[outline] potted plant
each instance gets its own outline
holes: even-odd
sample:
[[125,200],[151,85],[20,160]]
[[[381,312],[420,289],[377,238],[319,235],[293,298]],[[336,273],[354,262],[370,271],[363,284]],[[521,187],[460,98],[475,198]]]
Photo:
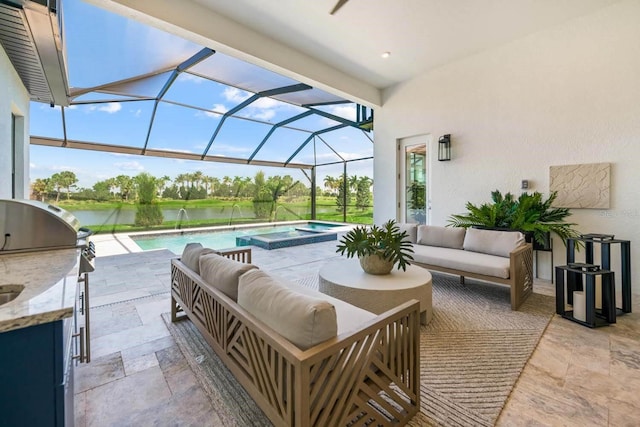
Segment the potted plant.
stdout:
[[492,203],[484,203],[480,206],[476,206],[469,202],[465,205],[468,213],[451,216],[448,222],[450,226],[467,228],[472,226],[499,229],[504,229],[521,231],[528,237],[528,241],[532,240],[537,249],[547,249],[550,244],[550,232],[555,234],[566,244],[568,238],[578,237],[579,233],[572,228],[577,224],[565,222],[565,218],[571,215],[568,208],[553,208],[552,204],[558,194],[553,191],[545,201],[541,193],[536,192],[532,194],[524,193],[516,199],[511,193],[507,193],[503,196],[498,189],[491,193]]
[[337,252],[350,258],[357,255],[364,271],[370,274],[388,274],[396,264],[397,268],[406,271],[406,267],[413,258],[411,254],[413,250],[406,231],[401,231],[394,220],[390,220],[381,226],[374,225],[370,227],[364,226],[357,226],[344,235],[337,246]]

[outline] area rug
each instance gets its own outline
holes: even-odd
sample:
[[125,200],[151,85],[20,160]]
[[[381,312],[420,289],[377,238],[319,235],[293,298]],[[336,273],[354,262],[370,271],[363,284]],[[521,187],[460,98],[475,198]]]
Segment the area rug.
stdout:
[[[462,286],[457,277],[433,273],[433,319],[428,326],[421,326],[421,410],[408,425],[415,426],[490,426],[494,425],[513,387],[539,340],[554,312],[554,297],[533,293],[518,311],[511,311],[508,287],[469,280]],[[211,349],[194,325],[189,321],[171,323],[168,314],[162,314],[163,319],[191,367],[209,396],[225,425],[246,426],[270,426],[270,422]],[[317,275],[298,281],[301,285],[317,289]]]

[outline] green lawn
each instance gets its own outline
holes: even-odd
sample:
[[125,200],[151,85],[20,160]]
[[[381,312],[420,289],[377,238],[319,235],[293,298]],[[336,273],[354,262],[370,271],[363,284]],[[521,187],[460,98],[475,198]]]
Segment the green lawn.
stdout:
[[[201,220],[165,220],[161,225],[150,227],[139,227],[132,224],[91,224],[85,225],[96,233],[133,232],[138,231],[201,227],[221,225],[228,225],[230,220],[226,218]],[[239,211],[253,212],[253,202],[249,199],[225,198],[227,199],[183,200],[161,200],[157,202],[161,209],[225,208],[240,207]],[[98,210],[102,211],[115,210],[136,210],[136,202],[128,201],[121,201],[105,202],[66,200],[62,199],[58,202],[50,201],[64,209],[71,211],[78,210]],[[310,199],[306,197],[293,200],[283,200],[279,201],[276,213],[276,221],[310,220]],[[344,222],[343,213],[336,210],[335,197],[320,196],[316,199],[317,207],[331,212],[317,213],[317,220]],[[364,211],[348,205],[346,222],[364,224],[372,224],[373,209],[369,208]],[[257,218],[233,216],[233,224],[257,223],[271,222],[266,218]],[[295,207],[309,214],[300,216],[292,212]]]

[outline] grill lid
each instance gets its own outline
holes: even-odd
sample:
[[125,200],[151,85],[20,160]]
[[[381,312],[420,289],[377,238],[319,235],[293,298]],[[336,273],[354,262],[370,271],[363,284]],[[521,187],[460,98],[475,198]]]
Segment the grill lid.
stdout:
[[59,207],[33,200],[0,200],[0,254],[21,251],[29,251],[76,247],[80,225],[76,217],[69,212]]

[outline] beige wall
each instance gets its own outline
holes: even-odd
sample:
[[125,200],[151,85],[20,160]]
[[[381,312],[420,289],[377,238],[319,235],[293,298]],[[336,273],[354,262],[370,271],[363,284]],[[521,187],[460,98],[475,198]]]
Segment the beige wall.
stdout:
[[17,116],[17,125],[16,134],[22,143],[18,144],[16,152],[16,198],[29,198],[29,122],[28,118],[29,108],[29,96],[25,88],[2,47],[0,45],[0,199],[11,198],[12,192],[11,168],[12,164],[11,153],[11,117],[12,113]]
[[[444,225],[450,214],[463,212],[465,202],[481,203],[488,200],[492,189],[519,193],[521,179],[530,179],[530,190],[548,193],[550,165],[612,162],[611,210],[575,209],[571,218],[581,232],[610,233],[638,244],[640,240],[640,50],[640,0],[622,2],[595,13],[445,66],[385,91],[383,107],[376,109],[375,162],[375,223],[396,217],[396,204],[381,202],[396,192],[395,143],[399,138],[430,133],[434,136],[431,150],[436,150],[438,136],[448,133],[452,134],[453,160],[439,163],[433,156],[430,161],[431,224]],[[555,264],[566,264],[566,259],[562,242],[555,241]],[[640,277],[640,260],[633,256],[633,276]],[[549,265],[540,265],[541,276],[549,276]],[[636,291],[640,289],[640,282],[636,280]]]

